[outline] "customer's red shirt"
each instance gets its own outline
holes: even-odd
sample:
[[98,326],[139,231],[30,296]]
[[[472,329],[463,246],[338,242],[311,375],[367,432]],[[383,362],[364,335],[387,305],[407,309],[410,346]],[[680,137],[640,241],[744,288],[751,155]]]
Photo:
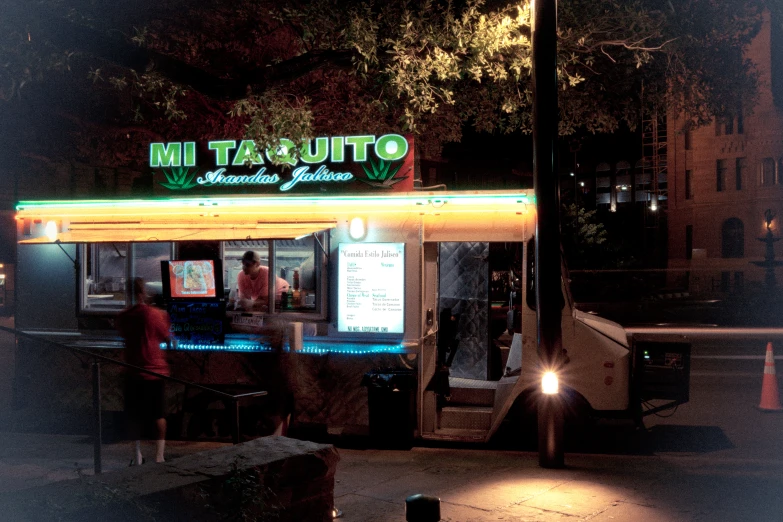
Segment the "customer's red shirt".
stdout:
[[[159,345],[170,336],[170,320],[167,313],[161,310],[145,304],[138,304],[118,314],[116,322],[117,330],[125,340],[125,361],[130,364],[165,375],[169,375],[169,366]],[[142,379],[153,380],[157,377],[144,373],[138,373]]]

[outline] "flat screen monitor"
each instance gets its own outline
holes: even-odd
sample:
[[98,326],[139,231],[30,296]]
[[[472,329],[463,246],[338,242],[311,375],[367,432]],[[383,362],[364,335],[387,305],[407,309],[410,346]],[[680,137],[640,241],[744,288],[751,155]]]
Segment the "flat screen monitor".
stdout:
[[213,260],[173,260],[161,262],[164,299],[192,300],[219,299],[223,297],[222,267],[220,260]]

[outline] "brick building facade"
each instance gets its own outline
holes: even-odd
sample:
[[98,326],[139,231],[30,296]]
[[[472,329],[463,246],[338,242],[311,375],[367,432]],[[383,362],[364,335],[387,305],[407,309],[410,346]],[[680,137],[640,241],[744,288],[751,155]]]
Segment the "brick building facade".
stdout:
[[[756,239],[766,235],[765,212],[769,209],[777,216],[770,225],[774,237],[783,237],[783,83],[783,54],[780,24],[774,25],[767,15],[759,33],[746,51],[746,56],[755,63],[760,77],[760,86],[757,105],[750,109],[739,108],[733,113],[717,119],[713,124],[689,131],[682,118],[673,115],[669,116],[668,160],[669,184],[668,219],[668,240],[669,268],[690,269],[690,291],[697,294],[714,293],[726,294],[747,292],[761,287],[765,274],[764,269],[753,265],[752,261],[764,261],[766,244]],[[783,244],[778,243],[774,250],[777,258],[783,258]],[[783,269],[777,269],[777,280],[782,281]]]

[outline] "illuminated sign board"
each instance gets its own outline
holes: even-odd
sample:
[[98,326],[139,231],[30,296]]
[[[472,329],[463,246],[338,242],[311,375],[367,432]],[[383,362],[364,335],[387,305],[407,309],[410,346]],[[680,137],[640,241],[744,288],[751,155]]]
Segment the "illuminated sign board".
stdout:
[[173,260],[168,262],[170,286],[170,294],[171,298],[213,298],[217,297],[216,291],[214,261],[208,260],[193,261],[189,260],[183,261]]
[[383,333],[404,333],[404,293],[405,289],[404,272],[404,243],[340,243],[338,250],[339,255],[338,270],[338,332]]
[[367,135],[320,137],[304,142],[296,159],[291,152],[296,145],[290,140],[284,139],[276,150],[258,151],[253,140],[218,140],[209,142],[200,148],[196,142],[151,143],[149,149],[149,166],[160,171],[157,185],[169,191],[187,191],[202,188],[213,192],[228,188],[233,192],[276,192],[280,193],[299,192],[343,192],[391,189],[395,191],[409,191],[413,189],[413,138],[395,134],[386,134],[381,136]]

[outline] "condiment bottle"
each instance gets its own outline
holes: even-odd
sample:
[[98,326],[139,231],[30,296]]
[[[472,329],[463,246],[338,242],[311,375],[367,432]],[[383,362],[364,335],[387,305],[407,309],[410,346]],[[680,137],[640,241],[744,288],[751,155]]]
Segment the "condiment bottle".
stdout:
[[293,275],[293,297],[292,306],[297,307],[301,305],[301,297],[299,287],[299,272],[296,268]]

